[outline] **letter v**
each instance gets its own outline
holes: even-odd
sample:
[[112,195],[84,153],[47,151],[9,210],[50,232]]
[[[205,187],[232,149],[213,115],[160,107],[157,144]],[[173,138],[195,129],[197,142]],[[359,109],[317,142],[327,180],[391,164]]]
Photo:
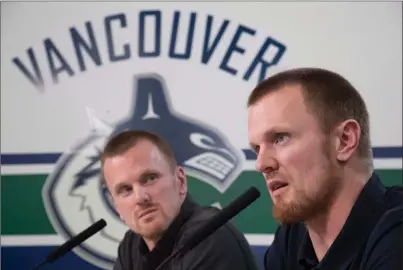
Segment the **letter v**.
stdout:
[[229,23],[229,20],[225,20],[221,25],[217,35],[215,37],[210,47],[209,48],[211,29],[212,31],[212,22],[213,18],[210,14],[207,19],[205,35],[203,44],[202,59],[202,63],[207,64],[216,48],[224,33]]
[[34,86],[38,88],[38,89],[42,89],[44,85],[44,83],[41,71],[39,68],[37,60],[34,52],[32,48],[30,48],[27,50],[30,62],[34,70],[34,75],[31,74],[26,67],[20,60],[18,57],[13,58],[13,61],[24,75],[34,84]]

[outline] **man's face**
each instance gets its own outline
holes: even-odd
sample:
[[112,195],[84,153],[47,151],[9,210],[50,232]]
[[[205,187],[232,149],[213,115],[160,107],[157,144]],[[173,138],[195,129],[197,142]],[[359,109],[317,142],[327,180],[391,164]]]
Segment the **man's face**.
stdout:
[[114,157],[110,157],[105,160],[103,168],[105,180],[115,204],[117,211],[126,224],[135,232],[147,238],[152,239],[161,237],[164,232],[178,214],[182,203],[187,191],[186,178],[183,169],[180,168],[172,169],[164,156],[157,147],[147,140],[141,140],[133,147],[126,152]]
[[314,217],[327,209],[339,186],[337,174],[337,161],[332,149],[330,137],[325,136],[321,129],[317,120],[308,110],[303,98],[300,86],[295,85],[285,87],[269,94],[260,99],[257,103],[248,108],[248,135],[251,146],[257,153],[256,169],[264,175],[271,198],[273,202],[273,215],[280,223],[291,223],[304,221]]

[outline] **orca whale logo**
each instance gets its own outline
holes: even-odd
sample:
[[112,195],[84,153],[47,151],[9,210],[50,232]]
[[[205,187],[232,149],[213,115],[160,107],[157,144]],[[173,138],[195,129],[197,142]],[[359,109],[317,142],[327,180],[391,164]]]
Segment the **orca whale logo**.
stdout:
[[100,152],[107,140],[118,133],[131,129],[141,129],[156,133],[166,140],[171,147],[180,166],[184,167],[186,174],[210,185],[218,191],[223,194],[243,170],[244,153],[232,145],[225,136],[216,129],[175,111],[169,98],[169,92],[163,78],[155,74],[145,74],[134,77],[134,86],[133,105],[129,116],[113,125],[105,123],[92,115],[95,128],[88,136],[63,154],[57,163],[54,171],[48,176],[43,191],[43,195],[45,207],[52,224],[58,234],[68,239],[75,235],[101,218],[106,219],[108,225],[99,233],[89,239],[73,251],[86,260],[100,267],[109,268],[113,265],[119,242],[127,228],[125,224],[120,220],[107,193],[100,180]]
[[169,144],[172,148],[179,164],[185,168],[189,174],[193,174],[202,180],[206,181],[217,189],[222,192],[230,185],[242,168],[243,154],[229,143],[225,136],[215,129],[185,116],[175,112],[168,97],[168,91],[163,79],[157,75],[144,75],[135,78],[135,93],[133,110],[129,118],[118,124],[112,136],[125,130],[132,129],[142,129],[156,133],[163,137]]

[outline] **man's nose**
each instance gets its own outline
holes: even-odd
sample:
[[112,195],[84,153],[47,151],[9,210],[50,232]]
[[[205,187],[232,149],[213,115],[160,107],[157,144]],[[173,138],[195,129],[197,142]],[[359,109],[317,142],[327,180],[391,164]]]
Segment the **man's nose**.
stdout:
[[142,204],[147,203],[150,199],[150,197],[148,193],[147,188],[137,185],[134,188],[133,186],[134,193],[133,191],[135,203],[138,204]]
[[267,149],[263,148],[262,147],[257,155],[256,164],[256,170],[262,173],[270,173],[277,170],[278,168],[278,163],[273,154]]

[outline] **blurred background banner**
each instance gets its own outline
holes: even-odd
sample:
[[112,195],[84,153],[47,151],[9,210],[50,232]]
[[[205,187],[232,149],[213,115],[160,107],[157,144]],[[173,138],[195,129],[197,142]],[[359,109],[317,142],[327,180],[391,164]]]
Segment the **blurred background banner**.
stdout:
[[259,81],[279,71],[297,67],[322,67],[341,73],[357,87],[367,103],[371,118],[371,131],[376,168],[387,185],[402,183],[402,3],[216,3],[209,2],[121,3],[26,3],[3,3],[1,8],[1,270],[30,269],[55,247],[103,217],[109,224],[106,228],[54,264],[52,269],[107,269],[112,267],[119,242],[127,229],[117,216],[99,180],[99,152],[110,134],[130,128],[141,128],[159,133],[171,144],[180,163],[187,171],[190,194],[201,204],[223,207],[253,184],[259,188],[263,196],[233,220],[246,236],[261,265],[264,252],[271,243],[277,225],[271,215],[271,203],[263,177],[255,171],[255,155],[248,147],[246,102],[249,93]]

